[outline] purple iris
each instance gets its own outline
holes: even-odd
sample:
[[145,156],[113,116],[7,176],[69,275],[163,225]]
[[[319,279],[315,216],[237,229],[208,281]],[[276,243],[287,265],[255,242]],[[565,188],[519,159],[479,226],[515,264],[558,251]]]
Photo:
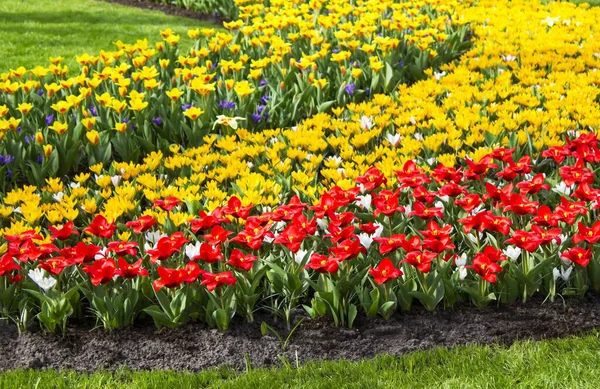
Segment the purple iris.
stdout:
[[159,117],[154,117],[152,120],[153,123],[158,126],[162,126],[163,122],[161,118]]
[[1,165],[5,165],[10,163],[14,161],[15,157],[10,155],[0,155],[0,163]]
[[95,106],[91,105],[89,109],[93,116],[97,116],[98,114],[96,109]]
[[37,158],[37,162],[38,164],[42,164],[43,160],[43,159],[42,155],[38,155]]
[[402,61],[401,60],[398,64],[399,67],[403,67],[404,66],[404,62]]
[[44,95],[44,91],[41,89],[37,91],[37,93],[39,96],[43,96]]
[[11,180],[13,175],[13,174],[12,170],[8,170],[7,169],[6,174],[7,179]]
[[184,113],[186,111],[193,106],[193,104],[185,104],[187,105],[182,105],[181,108]]
[[45,121],[46,125],[50,125],[54,120],[54,114],[49,114],[51,115],[46,116]]
[[253,114],[251,115],[253,120],[254,120],[255,123],[258,123],[262,118],[262,116],[261,115],[257,113],[258,114]]
[[259,114],[262,114],[266,107],[265,105],[259,105],[257,108]]
[[266,79],[262,79],[259,84],[260,87],[263,87],[267,85],[268,83]]
[[354,94],[355,88],[355,84],[351,84],[353,83],[346,85],[345,90],[348,95],[352,96]]
[[263,96],[262,96],[260,101],[262,105],[266,105],[267,103],[270,99],[271,98],[267,95]]
[[224,100],[220,102],[219,105],[221,109],[235,109],[236,105],[235,102],[232,102]]

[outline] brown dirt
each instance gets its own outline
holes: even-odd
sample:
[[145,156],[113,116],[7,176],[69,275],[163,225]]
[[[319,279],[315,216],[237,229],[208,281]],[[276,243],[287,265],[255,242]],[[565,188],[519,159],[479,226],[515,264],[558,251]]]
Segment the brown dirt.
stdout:
[[130,0],[99,0],[107,2],[115,3],[131,7],[163,12],[168,15],[182,17],[202,21],[215,23],[217,25],[222,26],[222,22],[226,20],[220,16],[216,16],[211,14],[205,14],[189,9],[187,9],[167,4],[161,4],[148,1]]
[[[400,355],[414,350],[468,344],[510,344],[518,339],[536,339],[567,336],[600,328],[600,295],[591,294],[583,299],[567,299],[565,304],[560,300],[554,303],[539,300],[521,304],[492,307],[482,311],[464,304],[453,309],[428,312],[418,306],[408,313],[398,313],[389,321],[358,316],[354,330],[336,328],[325,320],[306,320],[293,335],[287,350],[283,351],[274,336],[261,337],[260,324],[263,319],[270,321],[270,316],[257,317],[256,323],[249,324],[239,320],[233,322],[230,331],[222,332],[197,324],[190,324],[182,328],[155,330],[149,322],[136,327],[108,333],[98,329],[90,332],[90,323],[72,324],[64,337],[43,333],[38,330],[19,336],[13,326],[0,326],[0,370],[19,368],[37,368],[74,369],[79,371],[112,370],[124,365],[132,369],[167,369],[196,371],[222,365],[243,369],[246,355],[254,367],[280,365],[280,357],[284,356],[292,363],[326,359],[339,359],[356,360],[380,354]],[[283,337],[288,335],[283,325],[270,323],[277,327]],[[299,311],[297,317],[305,315]]]

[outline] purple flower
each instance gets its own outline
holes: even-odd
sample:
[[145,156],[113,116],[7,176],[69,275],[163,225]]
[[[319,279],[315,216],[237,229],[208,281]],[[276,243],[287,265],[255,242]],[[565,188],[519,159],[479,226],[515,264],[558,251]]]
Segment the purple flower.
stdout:
[[219,105],[221,109],[235,109],[236,105],[235,102],[232,102],[224,100],[220,102]]
[[46,117],[45,121],[46,125],[50,125],[54,120],[54,114],[51,114],[47,116]]
[[22,129],[19,125],[16,130],[18,135],[19,134],[20,134]]
[[39,96],[43,96],[44,95],[44,91],[41,89],[37,91],[37,93]]
[[152,122],[158,126],[162,126],[163,122],[161,118],[159,117],[154,117],[152,120]]
[[8,170],[7,169],[6,174],[7,179],[11,180],[13,175],[13,174],[12,170]]
[[267,103],[270,99],[271,98],[267,95],[263,96],[262,96],[260,101],[262,105],[266,105]]
[[14,161],[15,157],[10,155],[0,155],[0,163],[1,165],[5,165],[10,163]]
[[96,110],[95,106],[91,105],[89,109],[93,116],[98,116],[97,110]]
[[255,123],[258,123],[261,119],[262,118],[260,114],[252,114],[251,116]]
[[346,93],[348,93],[351,97],[354,93],[355,89],[355,84],[347,84],[345,88]]
[[28,144],[29,144],[35,140],[35,136],[33,135],[27,135],[24,137],[24,141]]
[[42,164],[43,160],[43,159],[42,155],[38,155],[37,158],[37,162],[38,164]]
[[332,53],[338,53],[342,50],[338,48],[334,48],[333,50],[332,48]]
[[366,88],[365,91],[366,96],[370,96],[371,92],[370,88]]
[[265,105],[259,105],[257,108],[259,114],[262,114],[266,107]]
[[401,60],[398,64],[399,67],[403,67],[404,66],[404,62],[402,61]]
[[259,84],[260,87],[263,87],[267,85],[268,83],[266,79],[262,79]]
[[193,104],[189,104],[185,105],[182,105],[181,108],[184,113],[186,111],[193,106]]

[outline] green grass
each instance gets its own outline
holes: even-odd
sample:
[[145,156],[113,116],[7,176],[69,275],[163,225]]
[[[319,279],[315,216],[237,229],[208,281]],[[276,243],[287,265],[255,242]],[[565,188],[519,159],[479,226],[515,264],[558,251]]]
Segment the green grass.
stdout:
[[160,12],[143,10],[95,0],[0,0],[0,73],[19,66],[30,68],[39,65],[47,66],[49,56],[63,56],[67,65],[71,68],[78,68],[74,57],[87,52],[91,55],[98,54],[101,49],[111,51],[117,49],[112,43],[118,40],[128,43],[134,43],[138,39],[148,38],[152,42],[160,40],[159,30],[170,27],[182,37],[180,44],[190,43],[186,30],[214,25],[189,19],[168,16]]
[[470,346],[411,353],[402,357],[385,356],[357,363],[344,361],[338,362],[310,363],[299,368],[265,369],[255,369],[243,374],[224,368],[210,370],[197,374],[181,372],[135,372],[120,370],[115,373],[103,373],[83,374],[74,372],[38,371],[10,371],[0,375],[0,388],[137,388],[197,388],[201,387],[222,388],[281,388],[285,387],[318,389],[343,388],[461,388],[597,388],[600,375],[600,366],[597,362],[600,354],[600,341],[597,333],[588,335],[559,340],[518,342],[508,348],[493,346]]
[[588,3],[593,6],[600,6],[600,0],[568,0],[571,2],[577,4]]

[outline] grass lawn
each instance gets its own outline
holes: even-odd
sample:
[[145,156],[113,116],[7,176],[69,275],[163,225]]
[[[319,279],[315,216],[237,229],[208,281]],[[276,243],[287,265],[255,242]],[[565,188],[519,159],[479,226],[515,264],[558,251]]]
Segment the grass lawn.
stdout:
[[75,57],[86,52],[92,55],[99,53],[101,49],[108,50],[116,49],[112,42],[119,40],[128,43],[133,43],[138,39],[148,38],[152,42],[160,40],[159,29],[171,28],[182,36],[181,43],[185,44],[191,42],[186,33],[188,29],[213,25],[189,19],[168,16],[160,12],[143,10],[95,0],[1,0],[0,5],[0,73],[22,65],[29,68],[39,65],[47,65],[49,56],[63,56],[67,65],[71,68],[78,68]]
[[600,6],[600,0],[569,0],[572,2],[576,4],[588,3],[593,6]]
[[600,354],[600,340],[597,333],[560,340],[518,342],[508,348],[492,346],[473,346],[439,349],[413,353],[398,358],[385,356],[357,363],[343,361],[337,362],[311,363],[303,366],[269,370],[256,368],[242,375],[228,369],[214,369],[197,374],[179,372],[135,372],[120,370],[115,373],[82,374],[73,372],[39,371],[10,371],[0,375],[0,388],[137,388],[197,388],[201,387],[222,388],[281,388],[285,387],[320,388],[461,388],[597,388],[600,369],[597,359]]

